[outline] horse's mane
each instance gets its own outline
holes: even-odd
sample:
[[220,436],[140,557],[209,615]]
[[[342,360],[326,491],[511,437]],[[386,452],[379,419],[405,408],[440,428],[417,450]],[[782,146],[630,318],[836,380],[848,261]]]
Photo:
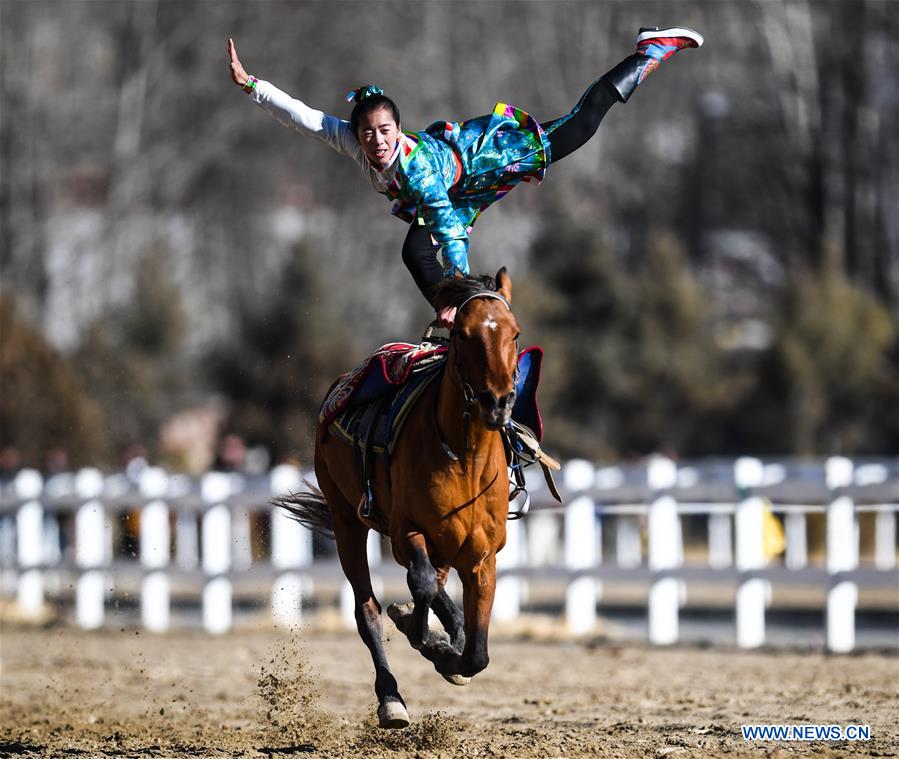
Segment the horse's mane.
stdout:
[[482,275],[477,277],[459,277],[443,279],[434,286],[432,298],[433,303],[437,310],[449,307],[457,307],[470,297],[479,293],[496,291],[496,286],[494,278],[488,275]]

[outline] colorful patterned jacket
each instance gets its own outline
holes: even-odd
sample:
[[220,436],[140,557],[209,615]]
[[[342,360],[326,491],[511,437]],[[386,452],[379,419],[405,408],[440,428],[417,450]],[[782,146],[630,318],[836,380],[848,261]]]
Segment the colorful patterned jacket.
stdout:
[[386,169],[379,171],[371,165],[347,122],[311,108],[267,82],[259,80],[252,96],[253,100],[287,126],[323,142],[341,154],[349,156],[359,164],[375,190],[394,201],[392,213],[405,220],[425,224],[435,242],[441,246],[445,275],[469,274],[467,253],[470,229],[481,212],[522,181],[541,181],[550,160],[549,140],[540,125],[527,112],[499,103],[491,114],[462,122],[437,122],[420,133],[402,133],[394,155]]

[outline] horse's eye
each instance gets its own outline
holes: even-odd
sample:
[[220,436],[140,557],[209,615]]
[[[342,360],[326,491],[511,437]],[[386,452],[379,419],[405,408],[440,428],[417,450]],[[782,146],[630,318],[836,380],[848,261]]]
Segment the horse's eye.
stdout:
[[520,331],[518,334],[517,332],[513,339],[517,342],[520,336]]

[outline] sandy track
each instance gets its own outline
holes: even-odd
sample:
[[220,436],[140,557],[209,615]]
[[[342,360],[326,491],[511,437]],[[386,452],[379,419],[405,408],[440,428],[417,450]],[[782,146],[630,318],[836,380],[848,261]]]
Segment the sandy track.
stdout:
[[[0,756],[376,756],[640,757],[893,755],[899,745],[896,717],[899,657],[874,653],[840,658],[807,653],[688,649],[660,650],[637,646],[588,645],[494,640],[489,668],[464,689],[447,684],[392,630],[387,650],[414,723],[405,731],[373,730],[372,672],[367,652],[353,633],[246,631],[215,639],[199,632],[155,636],[133,630],[87,633],[61,627],[37,629],[5,625],[2,629],[2,675]],[[738,730],[742,723],[870,724],[873,739],[857,743],[744,743]]]

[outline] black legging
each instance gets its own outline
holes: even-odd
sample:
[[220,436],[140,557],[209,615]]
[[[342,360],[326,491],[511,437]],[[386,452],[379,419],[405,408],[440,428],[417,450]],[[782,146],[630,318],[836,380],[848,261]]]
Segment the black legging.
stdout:
[[[584,145],[596,132],[603,118],[613,104],[619,100],[618,93],[608,80],[601,78],[586,91],[569,116],[561,125],[555,126],[561,119],[545,122],[542,126],[547,130],[551,149],[551,163],[556,163]],[[423,295],[430,303],[433,288],[443,277],[443,269],[437,258],[438,246],[433,245],[427,227],[416,220],[412,222],[404,242],[402,252],[403,261]]]
[[564,123],[554,128],[554,124],[562,119],[557,119],[542,125],[547,130],[551,148],[551,163],[556,163],[584,145],[596,132],[603,118],[614,103],[619,102],[618,92],[607,79],[602,78],[591,85],[580,100]]

